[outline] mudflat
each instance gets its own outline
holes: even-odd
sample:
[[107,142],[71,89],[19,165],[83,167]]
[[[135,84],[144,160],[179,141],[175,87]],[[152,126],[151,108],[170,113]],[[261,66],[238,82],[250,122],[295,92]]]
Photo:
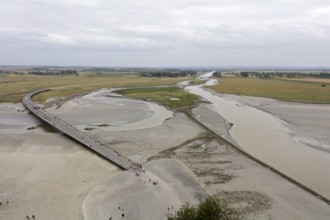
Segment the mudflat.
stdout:
[[[0,165],[4,168],[0,170],[0,199],[2,203],[0,215],[0,219],[24,219],[26,215],[33,215],[41,219],[106,219],[117,216],[123,219],[129,219],[133,216],[139,216],[143,219],[165,219],[167,213],[173,212],[185,202],[196,203],[195,194],[206,192],[217,197],[230,206],[237,207],[246,219],[327,219],[330,214],[330,206],[291,183],[247,158],[217,136],[213,135],[196,121],[200,120],[210,128],[215,128],[220,137],[231,137],[227,131],[231,126],[206,103],[192,110],[194,121],[185,113],[174,113],[160,106],[152,108],[148,103],[121,99],[107,99],[106,93],[99,94],[107,102],[80,97],[76,98],[57,108],[49,109],[52,113],[69,120],[79,128],[130,158],[143,164],[146,170],[145,175],[139,176],[121,170],[63,135],[47,129],[19,104],[0,104]],[[142,112],[126,124],[111,124],[111,119],[115,121],[116,109],[121,108],[133,108]],[[160,115],[158,123],[149,123],[144,127],[124,127],[141,122],[156,115],[156,112],[169,111],[169,116]],[[84,130],[91,126],[93,130]],[[121,129],[113,131],[112,127]],[[96,207],[96,212],[90,212]]]

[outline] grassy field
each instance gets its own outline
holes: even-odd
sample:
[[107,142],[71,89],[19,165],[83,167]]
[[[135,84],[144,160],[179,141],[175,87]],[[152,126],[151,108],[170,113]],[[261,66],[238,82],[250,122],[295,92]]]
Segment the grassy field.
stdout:
[[83,93],[97,89],[102,88],[131,87],[153,86],[162,85],[172,85],[183,80],[187,80],[187,78],[156,78],[119,76],[99,77],[75,76],[40,76],[18,75],[2,75],[0,78],[0,102],[7,102],[16,103],[20,102],[23,96],[28,93],[39,89],[48,88],[57,88],[57,90],[52,91],[40,94],[35,97],[35,100],[41,102],[50,97],[66,97]]
[[312,78],[289,78],[286,80],[293,80],[297,81],[312,82],[326,83],[330,83],[330,79],[313,78]]
[[239,77],[224,77],[220,79],[220,84],[213,86],[209,86],[217,92],[222,93],[251,96],[266,97],[272,98],[284,101],[296,102],[315,103],[330,103],[330,83],[322,82],[298,81],[289,80],[269,79],[243,78]]
[[119,93],[123,95],[140,99],[145,100],[149,100],[156,101],[171,107],[178,108],[191,105],[198,99],[197,96],[190,94],[186,92],[182,89],[175,87],[154,87],[152,88],[129,89],[128,89],[117,91],[117,93]]

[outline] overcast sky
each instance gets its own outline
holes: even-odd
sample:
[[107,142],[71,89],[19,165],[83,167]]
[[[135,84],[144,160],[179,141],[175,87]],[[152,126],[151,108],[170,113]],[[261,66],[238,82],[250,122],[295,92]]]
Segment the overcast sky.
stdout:
[[134,66],[144,67],[155,66],[325,66],[330,67],[330,0],[324,0],[0,0],[0,65],[53,65]]

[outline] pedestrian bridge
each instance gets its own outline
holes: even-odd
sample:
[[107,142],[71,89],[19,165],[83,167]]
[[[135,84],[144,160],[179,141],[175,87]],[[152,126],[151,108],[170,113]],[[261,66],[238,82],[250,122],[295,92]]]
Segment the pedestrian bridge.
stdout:
[[72,125],[53,115],[43,109],[31,100],[33,96],[43,92],[50,91],[50,89],[43,89],[30,93],[23,97],[22,101],[25,107],[32,113],[40,119],[68,136],[86,147],[102,156],[119,167],[125,170],[129,170],[137,172],[142,170],[142,165],[138,164],[122,155],[116,150],[111,148],[105,144],[100,141],[95,139],[83,132],[79,130]]

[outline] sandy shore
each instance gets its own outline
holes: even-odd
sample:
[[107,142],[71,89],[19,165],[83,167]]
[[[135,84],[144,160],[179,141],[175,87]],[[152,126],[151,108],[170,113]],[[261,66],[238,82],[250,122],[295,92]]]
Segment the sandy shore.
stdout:
[[99,185],[90,192],[83,203],[84,219],[88,220],[101,219],[108,219],[112,217],[114,219],[137,219],[152,220],[157,219],[162,220],[167,219],[166,215],[172,213],[176,210],[183,204],[187,202],[194,204],[198,202],[196,198],[197,194],[205,194],[204,190],[195,179],[191,177],[191,173],[182,165],[175,160],[158,160],[145,163],[144,166],[147,171],[140,176],[136,176],[130,172],[122,172],[115,175],[102,184]]

